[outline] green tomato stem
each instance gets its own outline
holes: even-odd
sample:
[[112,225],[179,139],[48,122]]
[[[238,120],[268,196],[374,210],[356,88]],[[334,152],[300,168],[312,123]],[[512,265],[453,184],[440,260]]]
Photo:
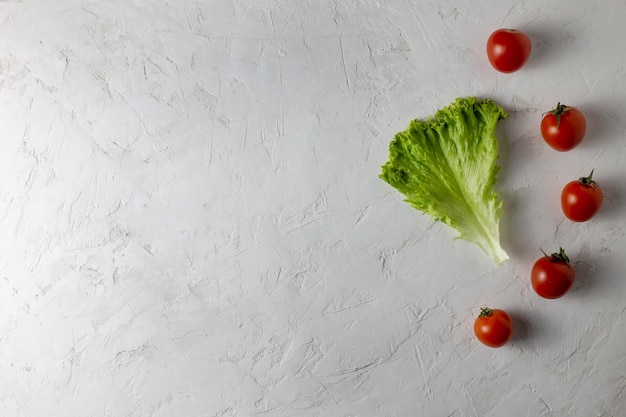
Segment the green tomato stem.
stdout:
[[542,249],[541,251],[547,259],[551,262],[562,262],[568,265],[569,267],[570,260],[569,258],[562,247],[560,247],[558,253],[553,253],[550,255],[546,254]]
[[589,185],[593,187],[597,186],[597,182],[595,182],[592,178],[594,171],[594,169],[592,169],[592,170],[588,177],[583,177],[579,178],[579,182],[585,185]]
[[544,113],[543,114],[545,117],[545,114],[550,113],[555,116],[557,123],[557,128],[560,127],[561,116],[571,109],[571,107],[566,105],[562,105],[559,101],[554,109]]

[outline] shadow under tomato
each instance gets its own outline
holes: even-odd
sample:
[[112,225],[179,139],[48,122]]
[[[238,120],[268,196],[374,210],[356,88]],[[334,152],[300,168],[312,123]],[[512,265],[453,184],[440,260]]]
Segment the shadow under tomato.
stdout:
[[587,127],[585,136],[578,148],[585,150],[600,150],[599,146],[605,145],[609,145],[611,141],[621,140],[623,131],[626,126],[623,121],[625,112],[620,98],[603,98],[603,101],[598,101],[586,100],[581,102],[568,104],[579,109],[585,117]]
[[531,326],[531,322],[529,318],[523,312],[514,310],[512,311],[507,311],[513,323],[513,334],[510,342],[523,341],[527,342],[529,338],[533,336],[533,332]]
[[531,40],[532,48],[528,61],[522,69],[526,68],[529,69],[548,66],[550,61],[558,60],[557,54],[564,54],[563,46],[573,42],[574,38],[572,33],[565,31],[555,31],[553,25],[536,23],[531,26],[521,28],[528,36]]
[[621,287],[623,278],[623,274],[621,269],[617,263],[610,261],[613,258],[612,251],[606,249],[596,252],[591,251],[588,255],[579,257],[573,260],[572,264],[576,272],[576,276],[574,284],[567,296],[575,298],[602,299],[613,293],[617,287]]
[[569,59],[573,50],[575,51],[578,45],[576,44],[582,39],[577,31],[570,29],[566,20],[555,15],[552,19],[536,19],[518,28],[528,35],[532,44],[532,49],[530,57],[526,65],[530,68],[548,67],[553,62],[561,62],[565,59]]
[[596,274],[596,265],[591,261],[583,259],[579,259],[572,262],[572,265],[575,271],[575,280],[573,286],[569,291],[577,296],[580,296],[590,291],[594,285],[598,283],[595,278]]
[[[617,180],[614,178],[600,178],[599,173],[594,172],[594,178],[598,183],[602,189],[603,193],[603,203],[595,218],[600,221],[604,220],[611,221],[621,221],[624,211],[624,205],[623,196],[626,195],[626,185],[623,180]],[[597,174],[599,178],[595,178]]]
[[542,316],[542,312],[533,312],[512,310],[508,312],[513,322],[514,329],[512,338],[509,343],[537,352],[537,347],[549,342],[554,336],[553,331],[550,327],[551,324],[549,319]]

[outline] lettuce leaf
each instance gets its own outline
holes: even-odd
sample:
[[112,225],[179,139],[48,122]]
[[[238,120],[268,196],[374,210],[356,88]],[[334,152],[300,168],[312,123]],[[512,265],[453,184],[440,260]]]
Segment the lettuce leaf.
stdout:
[[498,146],[495,130],[498,121],[509,117],[503,109],[488,99],[478,102],[475,97],[460,98],[425,121],[413,120],[407,130],[396,134],[389,146],[389,160],[382,167],[381,178],[404,195],[413,207],[454,228],[460,233],[459,238],[475,243],[499,265],[510,258],[500,245],[499,220],[502,213],[502,201],[494,188],[499,170],[498,161]]

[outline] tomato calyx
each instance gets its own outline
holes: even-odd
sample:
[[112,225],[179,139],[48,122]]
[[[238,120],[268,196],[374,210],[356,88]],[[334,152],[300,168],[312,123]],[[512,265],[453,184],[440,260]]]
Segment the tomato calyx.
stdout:
[[588,177],[583,177],[579,178],[579,182],[584,185],[588,185],[595,188],[598,184],[592,178],[594,170],[593,168],[592,170]]
[[566,112],[571,110],[571,107],[564,105],[559,102],[558,102],[556,107],[553,109],[545,113],[544,114],[550,113],[555,116],[557,123],[557,128],[560,127],[561,116],[566,113]]
[[483,307],[482,309],[481,307],[481,311],[479,315],[479,318],[482,318],[491,316],[493,313],[493,309],[487,307]]
[[553,253],[550,255],[546,254],[543,250],[541,250],[544,255],[549,262],[558,262],[565,263],[569,268],[570,266],[570,260],[569,258],[562,247],[560,247],[558,253]]

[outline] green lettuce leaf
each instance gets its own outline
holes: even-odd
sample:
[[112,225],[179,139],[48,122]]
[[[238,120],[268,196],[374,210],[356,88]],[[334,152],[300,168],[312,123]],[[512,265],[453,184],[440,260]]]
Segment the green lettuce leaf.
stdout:
[[404,195],[413,207],[454,228],[460,233],[459,238],[476,244],[498,264],[510,259],[500,245],[499,220],[502,213],[502,201],[494,188],[498,171],[498,146],[495,130],[498,121],[508,116],[503,109],[488,99],[478,102],[475,97],[460,98],[425,121],[413,120],[407,130],[396,134],[389,146],[389,160],[382,168],[381,178]]

